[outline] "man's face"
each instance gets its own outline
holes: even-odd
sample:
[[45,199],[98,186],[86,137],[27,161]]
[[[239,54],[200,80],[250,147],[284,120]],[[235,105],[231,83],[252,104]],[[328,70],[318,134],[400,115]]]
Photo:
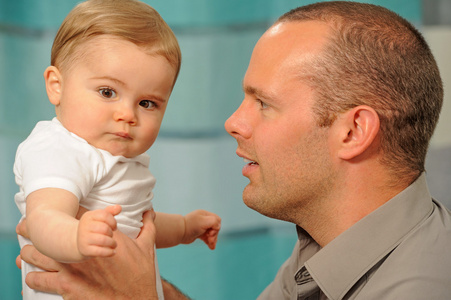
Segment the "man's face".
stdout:
[[329,153],[328,138],[328,129],[318,127],[312,110],[314,99],[314,91],[302,81],[298,73],[303,69],[304,62],[315,58],[325,41],[326,28],[323,23],[309,22],[293,22],[276,25],[269,29],[258,42],[253,52],[248,69],[243,80],[244,99],[241,105],[231,117],[226,121],[225,128],[238,142],[237,155],[244,158],[246,164],[241,173],[250,180],[243,193],[243,199],[246,205],[267,216],[296,223],[301,211],[312,209],[312,205],[320,200],[323,194],[330,190],[333,170]]

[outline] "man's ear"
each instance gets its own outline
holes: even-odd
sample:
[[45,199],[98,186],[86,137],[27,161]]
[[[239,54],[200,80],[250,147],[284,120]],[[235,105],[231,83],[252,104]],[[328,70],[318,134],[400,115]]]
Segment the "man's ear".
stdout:
[[339,139],[340,145],[338,154],[341,159],[348,160],[355,158],[365,152],[375,141],[380,129],[380,120],[376,111],[369,106],[361,105],[350,110],[343,114],[339,121]]
[[62,94],[62,77],[60,71],[54,66],[50,66],[48,67],[47,67],[44,73],[44,77],[45,81],[46,89],[49,100],[52,104],[56,106],[60,104],[60,102]]

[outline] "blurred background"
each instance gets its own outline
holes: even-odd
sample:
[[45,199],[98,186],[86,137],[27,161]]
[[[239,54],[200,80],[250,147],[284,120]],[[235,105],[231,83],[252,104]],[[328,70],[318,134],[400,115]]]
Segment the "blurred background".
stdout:
[[[155,209],[164,212],[185,214],[199,207],[215,212],[222,217],[222,230],[216,251],[210,251],[201,242],[158,251],[161,274],[195,299],[254,299],[274,277],[280,265],[289,255],[296,240],[294,225],[266,218],[249,209],[242,203],[241,193],[248,180],[241,176],[242,160],[235,155],[236,143],[224,130],[223,125],[228,116],[238,107],[242,99],[241,83],[254,45],[260,36],[279,15],[295,7],[319,1],[287,0],[146,0],[145,2],[156,8],[171,27],[179,40],[183,57],[182,69],[170,101],[159,137],[149,152],[151,156],[151,170],[157,178],[154,202]],[[54,115],[54,109],[47,99],[42,75],[50,60],[50,49],[57,29],[68,12],[80,1],[76,0],[0,0],[0,299],[21,299],[20,272],[13,263],[19,251],[14,229],[20,217],[14,202],[14,194],[18,191],[12,170],[16,148],[39,120],[50,120]],[[393,10],[409,20],[423,32],[437,59],[445,85],[445,101],[439,125],[433,139],[427,161],[427,171],[432,195],[451,207],[451,51],[451,0],[375,0],[366,2],[381,5]]]

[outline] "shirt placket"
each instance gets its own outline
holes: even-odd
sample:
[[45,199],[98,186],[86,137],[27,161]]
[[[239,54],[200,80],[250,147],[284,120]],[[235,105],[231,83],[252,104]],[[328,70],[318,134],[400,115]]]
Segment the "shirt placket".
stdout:
[[297,286],[297,300],[319,300],[320,298],[319,288],[317,284],[304,265],[295,275],[295,279]]

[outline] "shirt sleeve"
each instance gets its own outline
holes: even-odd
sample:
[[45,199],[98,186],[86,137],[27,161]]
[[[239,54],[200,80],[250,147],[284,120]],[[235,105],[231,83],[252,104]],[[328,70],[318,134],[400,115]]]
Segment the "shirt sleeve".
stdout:
[[28,139],[19,146],[16,156],[16,160],[14,168],[16,175],[16,180],[21,188],[25,199],[30,193],[43,188],[60,188],[68,191],[72,193],[80,200],[87,195],[102,173],[102,159],[92,146],[84,141],[73,136],[69,132],[51,131],[34,132]]

